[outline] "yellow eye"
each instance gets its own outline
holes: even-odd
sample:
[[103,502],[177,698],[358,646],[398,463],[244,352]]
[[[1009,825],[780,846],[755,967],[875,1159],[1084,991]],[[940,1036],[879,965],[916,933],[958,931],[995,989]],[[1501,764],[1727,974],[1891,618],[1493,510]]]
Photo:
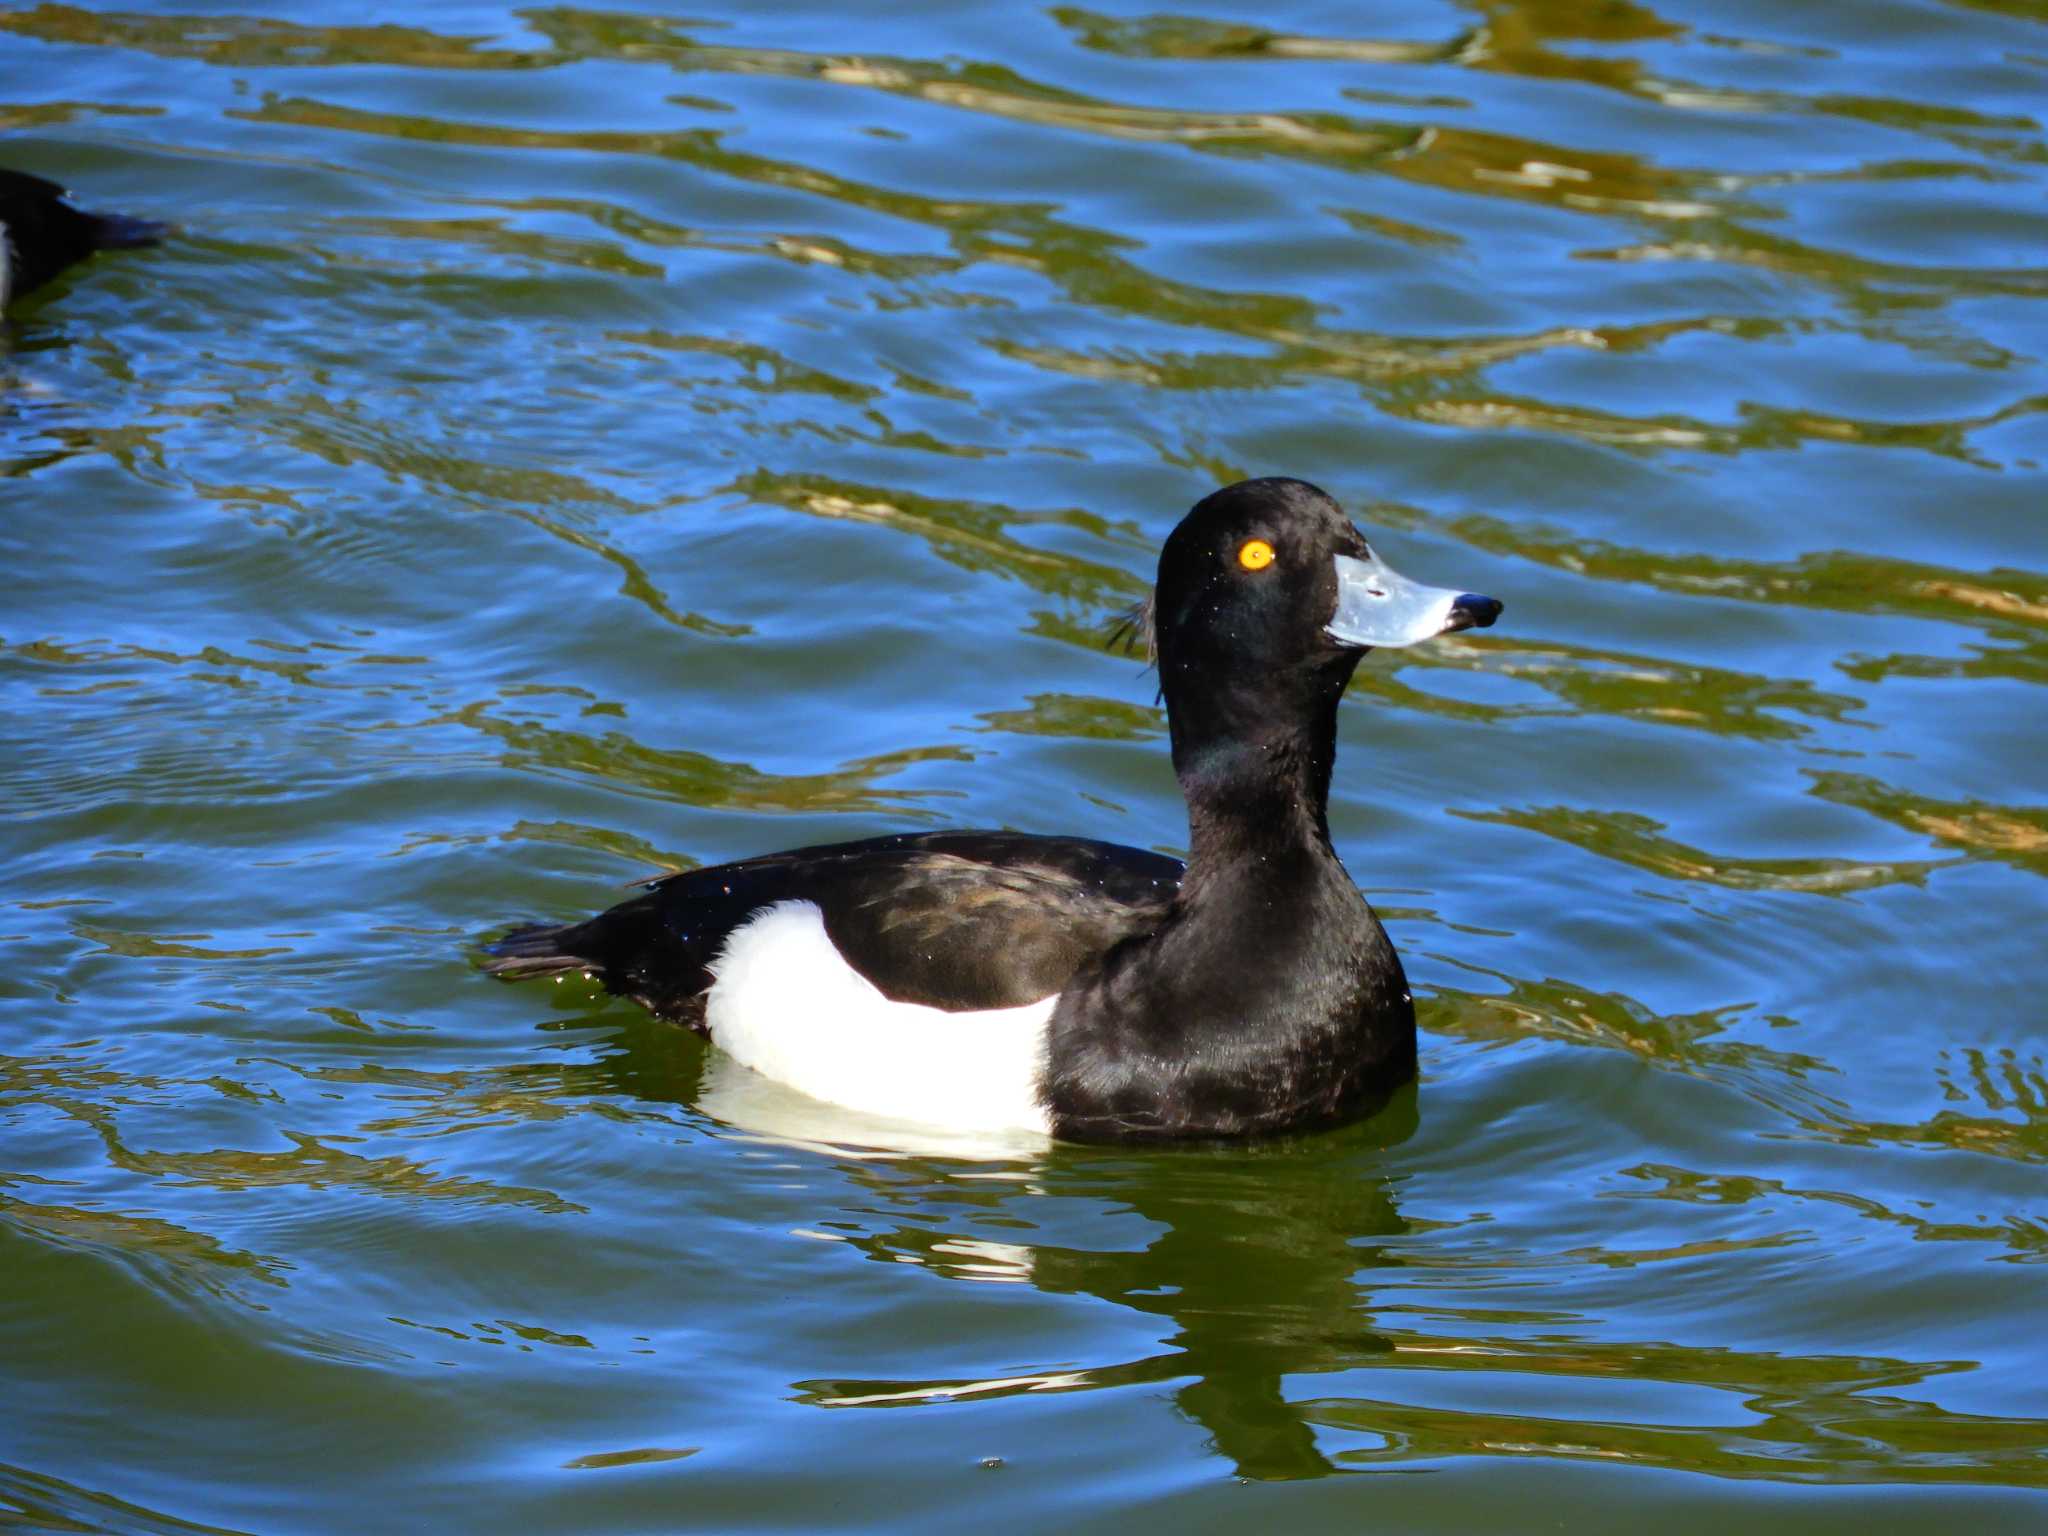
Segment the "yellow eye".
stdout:
[[1272,563],[1276,557],[1273,547],[1264,539],[1252,539],[1243,544],[1238,552],[1238,561],[1245,569],[1255,571],[1263,569]]

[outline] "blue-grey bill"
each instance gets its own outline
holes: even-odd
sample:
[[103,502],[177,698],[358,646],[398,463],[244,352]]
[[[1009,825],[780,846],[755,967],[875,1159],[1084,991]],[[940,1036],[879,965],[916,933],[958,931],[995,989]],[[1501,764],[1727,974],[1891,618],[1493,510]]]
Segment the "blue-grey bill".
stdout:
[[1364,559],[1341,555],[1334,556],[1338,579],[1338,602],[1326,632],[1344,644],[1377,647],[1410,646],[1447,632],[1491,625],[1503,606],[1494,599],[1454,589],[1424,585],[1401,575],[1370,551]]

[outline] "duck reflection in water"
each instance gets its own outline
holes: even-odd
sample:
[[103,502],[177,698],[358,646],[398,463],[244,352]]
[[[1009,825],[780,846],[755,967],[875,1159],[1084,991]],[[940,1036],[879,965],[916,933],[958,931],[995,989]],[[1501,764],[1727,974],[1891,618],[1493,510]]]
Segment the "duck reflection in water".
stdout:
[[[1288,1400],[1286,1381],[1384,1363],[1394,1350],[1364,1314],[1360,1272],[1401,1262],[1375,1244],[1408,1233],[1381,1168],[1384,1149],[1409,1139],[1419,1123],[1412,1085],[1369,1121],[1340,1131],[1261,1144],[1126,1153],[1032,1143],[1013,1148],[920,1138],[917,1132],[822,1105],[705,1051],[678,1054],[670,1048],[623,1051],[609,1062],[621,1089],[690,1105],[721,1123],[720,1133],[825,1154],[852,1187],[846,1207],[820,1211],[814,1224],[847,1231],[842,1241],[881,1263],[912,1263],[958,1280],[1018,1280],[1054,1296],[1091,1296],[1159,1319],[1171,1328],[1158,1352],[1115,1363],[1061,1363],[987,1378],[850,1378],[797,1380],[798,1401],[835,1409],[914,1407],[1008,1396],[1175,1383],[1173,1401],[1242,1477],[1259,1480],[1312,1479],[1343,1470],[1319,1447],[1308,1404]],[[990,1240],[985,1219],[994,1205],[1025,1235],[1060,1225],[1056,1203],[1070,1200],[1155,1229],[1142,1249],[1103,1249]],[[933,1218],[949,1199],[969,1193],[973,1226]],[[903,1225],[871,1231],[877,1201],[906,1209]],[[977,1152],[1000,1162],[964,1162]]]

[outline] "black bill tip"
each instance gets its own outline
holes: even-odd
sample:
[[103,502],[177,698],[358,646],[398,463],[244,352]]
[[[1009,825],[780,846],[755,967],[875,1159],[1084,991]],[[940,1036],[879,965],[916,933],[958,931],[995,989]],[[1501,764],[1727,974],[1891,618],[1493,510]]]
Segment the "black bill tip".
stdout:
[[1445,632],[1454,632],[1472,628],[1491,627],[1503,610],[1503,604],[1498,600],[1487,596],[1468,593],[1457,596],[1452,602]]

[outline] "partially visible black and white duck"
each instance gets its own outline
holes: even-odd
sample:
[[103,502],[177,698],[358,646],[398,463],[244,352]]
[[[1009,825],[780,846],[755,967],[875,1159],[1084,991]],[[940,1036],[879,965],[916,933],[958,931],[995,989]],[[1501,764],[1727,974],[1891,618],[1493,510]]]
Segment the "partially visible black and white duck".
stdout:
[[1297,479],[1242,481],[1202,499],[1168,537],[1141,624],[1153,645],[1190,827],[1189,861],[1087,839],[991,831],[918,832],[768,855],[655,879],[644,893],[580,924],[517,929],[496,944],[487,969],[511,979],[581,969],[660,1015],[693,1026],[742,1063],[827,1102],[903,1120],[972,1131],[1028,1130],[1087,1142],[1245,1136],[1329,1125],[1372,1111],[1416,1070],[1415,1014],[1398,955],[1331,846],[1326,816],[1340,699],[1363,652],[1493,623],[1502,606],[1492,598],[1418,585],[1390,570],[1327,494]]
[[67,202],[64,187],[25,172],[0,169],[0,311],[24,294],[100,250],[146,246],[158,242],[165,226],[127,216],[87,212]]

